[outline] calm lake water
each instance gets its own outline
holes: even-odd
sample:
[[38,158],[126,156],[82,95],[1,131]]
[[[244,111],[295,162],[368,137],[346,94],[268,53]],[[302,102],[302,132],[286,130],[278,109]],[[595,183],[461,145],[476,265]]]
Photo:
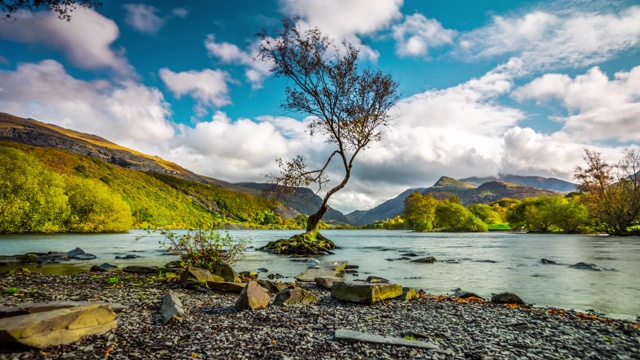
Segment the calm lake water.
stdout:
[[[538,305],[580,310],[594,310],[612,317],[635,319],[640,313],[640,237],[623,238],[589,235],[544,235],[501,233],[462,234],[450,233],[415,233],[407,231],[363,230],[331,230],[322,232],[342,248],[333,255],[318,257],[318,260],[348,260],[350,264],[359,265],[359,277],[363,279],[370,275],[382,276],[393,282],[418,288],[434,294],[448,294],[455,288],[472,291],[483,297],[490,297],[492,293],[507,291],[516,292],[524,301]],[[163,265],[174,258],[163,254],[159,244],[163,235],[136,230],[126,234],[0,235],[0,255],[11,255],[31,252],[68,251],[78,247],[99,257],[95,260],[84,262],[78,261],[57,265],[47,265],[37,270],[51,273],[87,270],[92,265],[107,262],[121,267],[129,265]],[[304,270],[307,264],[292,261],[284,256],[277,256],[248,249],[243,259],[233,266],[237,271],[252,270],[262,267],[291,278]],[[230,232],[232,238],[250,240],[252,246],[259,247],[270,241],[291,236],[299,231],[270,231],[244,230]],[[400,253],[409,251],[425,256],[433,256],[439,261],[434,264],[420,264],[403,260],[387,261],[401,257]],[[593,263],[611,271],[595,271],[574,269],[567,266],[578,262]],[[115,255],[138,254],[143,258],[131,260],[114,260]],[[543,258],[555,261],[560,265],[544,265],[539,262]],[[448,263],[443,260],[455,260],[459,263]]]

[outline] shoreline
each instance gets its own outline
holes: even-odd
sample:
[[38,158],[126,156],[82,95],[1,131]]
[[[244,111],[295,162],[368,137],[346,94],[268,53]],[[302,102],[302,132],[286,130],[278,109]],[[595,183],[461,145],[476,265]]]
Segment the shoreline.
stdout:
[[[430,359],[481,358],[509,359],[518,358],[640,358],[640,326],[637,322],[614,319],[559,309],[509,306],[429,295],[413,301],[387,300],[370,306],[341,302],[331,298],[329,292],[308,283],[301,286],[321,297],[319,305],[271,306],[255,312],[237,311],[233,308],[237,294],[183,290],[176,281],[162,281],[155,278],[117,272],[52,275],[37,273],[5,273],[0,275],[0,305],[5,306],[65,300],[120,303],[126,308],[117,314],[118,328],[100,335],[92,335],[70,344],[16,353],[0,353],[0,359],[71,358],[262,358],[273,359],[296,358],[426,358]],[[357,330],[367,333],[401,338],[409,332],[439,345],[443,352],[401,346],[346,342],[331,339],[337,329]],[[188,314],[184,321],[163,325],[160,310],[161,297],[170,290],[179,296]],[[117,275],[121,278],[116,284],[109,284],[108,279]],[[18,291],[11,295],[3,290],[10,287],[17,287]]]

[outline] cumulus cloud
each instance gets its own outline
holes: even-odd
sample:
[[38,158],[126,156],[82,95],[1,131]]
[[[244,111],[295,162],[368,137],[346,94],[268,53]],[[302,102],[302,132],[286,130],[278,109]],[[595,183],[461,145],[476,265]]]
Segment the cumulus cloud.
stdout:
[[227,84],[230,75],[224,71],[207,69],[199,71],[194,70],[176,73],[166,68],[162,68],[159,73],[161,78],[172,93],[178,98],[187,95],[191,96],[196,102],[195,111],[200,116],[204,115],[209,107],[220,107],[231,103],[228,93],[229,91]]
[[258,43],[254,42],[244,51],[237,46],[227,42],[216,42],[215,34],[209,34],[205,41],[205,47],[208,51],[209,55],[218,58],[223,64],[238,64],[246,66],[245,74],[246,78],[251,84],[253,89],[257,89],[262,87],[262,83],[266,77],[270,75],[271,64],[259,59],[253,60],[256,58],[258,50]]
[[456,31],[443,28],[443,26],[436,19],[428,19],[421,14],[413,14],[405,17],[403,22],[393,26],[393,36],[397,43],[396,48],[396,53],[400,56],[427,56],[429,48],[453,43],[453,39],[456,34]]
[[278,158],[288,159],[293,154],[301,154],[309,156],[308,148],[318,140],[311,139],[304,130],[307,124],[291,118],[266,116],[253,120],[243,118],[235,120],[230,119],[225,113],[217,111],[210,120],[201,122],[192,127],[184,126],[180,128],[181,132],[173,141],[173,152],[167,156],[194,171],[232,181],[265,181],[265,174],[277,174],[278,170],[274,160]]
[[615,73],[612,80],[596,66],[582,75],[577,76],[573,79],[567,75],[561,74],[546,74],[515,90],[512,96],[521,101],[532,99],[540,103],[553,100],[559,100],[569,114],[565,116],[553,116],[554,120],[564,123],[562,131],[573,138],[584,141],[589,140],[617,140],[623,142],[640,141],[640,133],[638,123],[640,116],[640,65],[627,72],[623,71]]
[[462,35],[460,45],[464,54],[474,59],[489,59],[504,56],[519,56],[532,70],[562,67],[583,67],[607,60],[623,51],[637,46],[640,42],[640,6],[631,6],[617,13],[604,9],[594,9],[590,11],[586,5],[584,7],[553,11],[547,11],[543,9],[534,10],[522,15],[494,16],[490,25]]
[[119,30],[115,22],[90,9],[74,12],[72,22],[60,21],[54,12],[45,12],[39,13],[35,16],[27,11],[20,11],[15,14],[16,21],[12,23],[0,21],[0,39],[38,45],[43,45],[63,52],[74,65],[84,69],[93,69],[110,68],[123,75],[132,75],[134,71],[121,50],[113,50],[112,45],[119,36]]
[[360,48],[361,55],[374,61],[380,56],[378,52],[363,44],[357,36],[364,35],[369,35],[389,26],[392,21],[402,16],[400,10],[404,0],[355,0],[346,2],[339,0],[281,0],[282,12],[290,16],[300,15],[301,19],[301,24],[302,29],[314,27],[321,29],[325,34],[339,42],[345,40]]
[[0,71],[0,108],[9,113],[23,117],[29,117],[79,131],[96,134],[123,145],[147,152],[157,144],[166,142],[175,135],[173,124],[169,121],[171,114],[170,107],[159,90],[141,85],[129,80],[114,84],[104,81],[85,81],[76,79],[69,75],[61,64],[52,60],[45,60],[39,63],[20,63],[15,71]]
[[125,18],[125,22],[137,31],[150,34],[155,34],[165,25],[165,21],[157,15],[158,9],[152,6],[143,4],[125,4],[124,7],[127,13]]

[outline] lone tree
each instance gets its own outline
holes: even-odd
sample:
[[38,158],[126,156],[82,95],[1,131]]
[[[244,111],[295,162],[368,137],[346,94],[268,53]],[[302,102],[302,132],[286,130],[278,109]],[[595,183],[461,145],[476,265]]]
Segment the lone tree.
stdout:
[[317,28],[302,31],[297,24],[297,18],[284,18],[282,29],[274,37],[270,37],[265,29],[257,35],[261,41],[257,58],[274,64],[270,71],[276,76],[288,78],[295,85],[286,87],[286,98],[281,105],[286,110],[313,116],[309,126],[310,136],[323,136],[327,143],[335,145],[335,149],[319,169],[309,169],[303,157],[299,155],[290,161],[277,160],[281,174],[269,177],[275,184],[286,189],[317,183],[318,191],[324,190],[329,181],[327,171],[331,162],[337,160],[344,171],[344,176],[338,184],[326,191],[320,208],[308,218],[306,233],[268,244],[262,249],[274,253],[292,253],[321,254],[335,248],[335,244],[318,233],[318,224],[327,211],[330,197],[345,187],[350,178],[355,158],[374,141],[381,140],[380,127],[387,126],[391,119],[389,111],[398,99],[397,84],[389,74],[367,69],[361,71],[358,67],[358,51],[352,44],[345,42],[338,46]]
[[631,235],[639,232],[631,227],[640,223],[640,154],[633,150],[626,150],[623,158],[615,165],[611,165],[601,158],[602,154],[584,149],[584,158],[587,168],[577,167],[574,176],[579,182],[578,189],[586,194],[585,201],[591,215],[595,218],[597,227],[607,233],[613,235]]

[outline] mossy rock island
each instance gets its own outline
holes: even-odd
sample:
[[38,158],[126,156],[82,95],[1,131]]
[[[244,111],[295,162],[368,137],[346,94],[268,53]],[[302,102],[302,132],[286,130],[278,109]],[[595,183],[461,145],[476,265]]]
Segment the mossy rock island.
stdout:
[[288,239],[282,239],[270,242],[266,245],[258,249],[259,250],[274,254],[290,255],[294,254],[299,255],[321,255],[334,254],[330,251],[338,248],[333,241],[326,238],[319,233],[308,232],[308,233],[299,234],[295,235]]

